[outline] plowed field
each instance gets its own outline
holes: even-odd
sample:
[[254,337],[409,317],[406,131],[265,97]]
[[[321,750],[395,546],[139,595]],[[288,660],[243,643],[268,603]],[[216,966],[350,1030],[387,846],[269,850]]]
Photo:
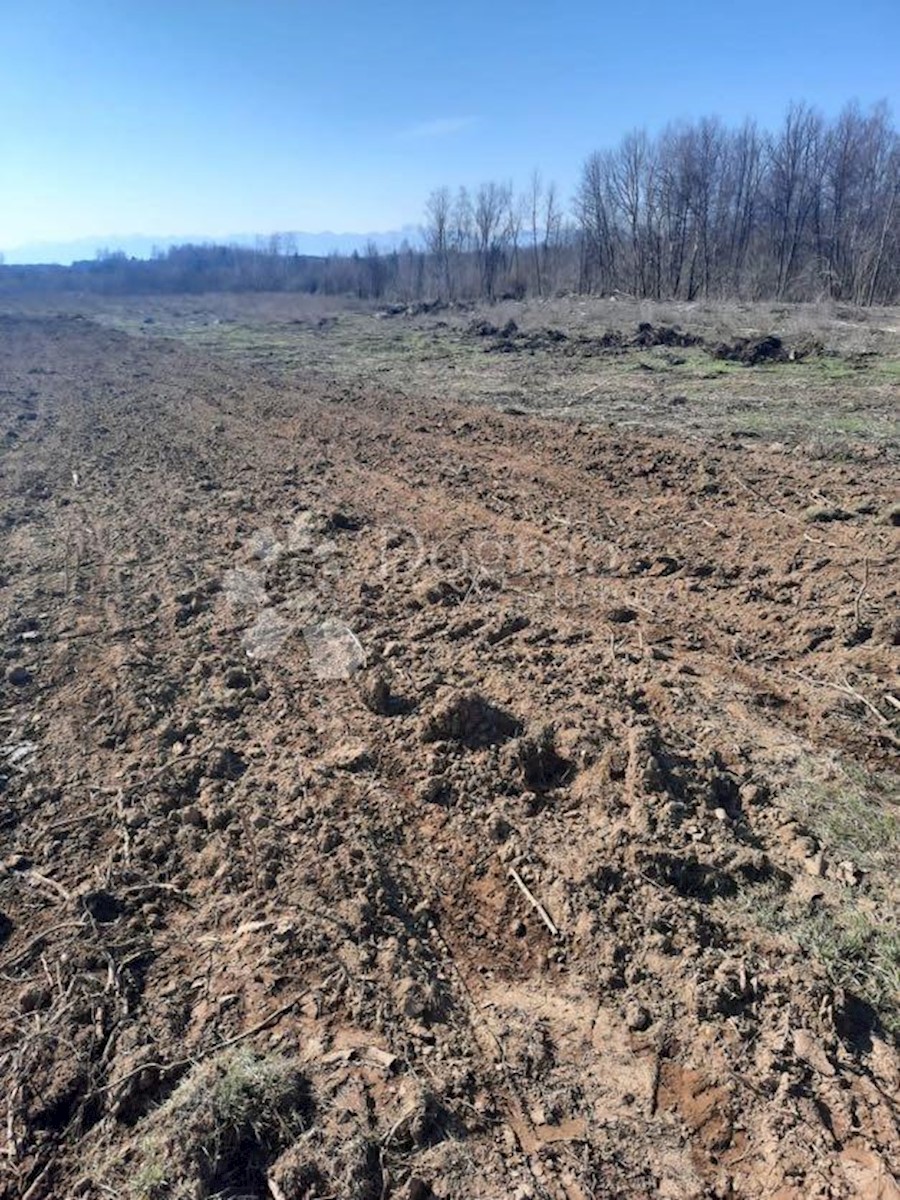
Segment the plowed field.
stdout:
[[898,551],[896,454],[865,439],[816,457],[765,437],[611,428],[497,409],[294,364],[284,371],[170,338],[137,336],[85,318],[32,315],[0,320],[0,625],[4,655],[0,723],[0,1196],[18,1200],[81,1196],[392,1200],[895,1197],[898,1141],[897,943]]

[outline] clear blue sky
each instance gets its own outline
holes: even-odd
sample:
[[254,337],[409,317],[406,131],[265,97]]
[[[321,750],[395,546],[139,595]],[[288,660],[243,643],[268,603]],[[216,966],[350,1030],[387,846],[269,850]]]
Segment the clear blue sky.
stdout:
[[807,99],[831,115],[853,96],[865,105],[885,97],[897,118],[900,98],[900,0],[706,0],[625,2],[504,0],[384,0],[0,0],[0,249],[38,240],[132,233],[222,235],[279,230],[385,230],[419,222],[427,192],[441,183],[473,185],[489,177],[524,184],[535,165],[570,197],[583,157],[640,124],[656,130],[672,119],[716,113],[733,122],[752,114],[764,125],[776,124],[791,99]]

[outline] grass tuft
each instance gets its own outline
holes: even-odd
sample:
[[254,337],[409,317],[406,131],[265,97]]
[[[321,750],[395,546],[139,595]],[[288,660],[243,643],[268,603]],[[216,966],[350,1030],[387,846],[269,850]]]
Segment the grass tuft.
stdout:
[[799,764],[802,781],[784,793],[783,800],[820,844],[831,864],[848,862],[864,874],[858,885],[823,882],[823,894],[816,906],[787,894],[779,882],[743,887],[735,898],[726,902],[730,911],[743,915],[758,927],[790,939],[823,965],[831,982],[853,993],[876,1009],[885,1029],[900,1038],[900,932],[896,920],[896,882],[900,875],[900,819],[891,797],[896,794],[895,779],[863,773],[859,768],[846,765],[831,769],[825,778],[812,761]]
[[178,1087],[170,1098],[144,1121],[145,1129],[137,1145],[137,1163],[133,1162],[124,1192],[131,1200],[199,1200],[224,1188],[251,1185],[272,1158],[299,1135],[308,1122],[309,1100],[305,1082],[292,1061],[278,1054],[260,1055],[243,1048],[199,1064]]
[[896,794],[894,779],[865,773],[857,767],[845,765],[825,779],[817,780],[811,776],[785,793],[785,800],[835,860],[847,859],[866,872],[877,872],[895,880],[900,872],[900,818],[891,797]]

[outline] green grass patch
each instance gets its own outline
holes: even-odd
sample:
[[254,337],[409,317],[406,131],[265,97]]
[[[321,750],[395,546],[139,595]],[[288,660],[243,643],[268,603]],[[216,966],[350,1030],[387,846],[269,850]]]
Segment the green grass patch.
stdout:
[[726,902],[731,913],[738,912],[755,926],[793,941],[807,954],[821,962],[831,982],[850,991],[872,1006],[879,1015],[885,1029],[895,1037],[900,1037],[900,937],[893,908],[888,903],[869,909],[860,907],[856,890],[843,888],[839,901],[811,910],[808,903],[793,900],[778,884],[767,883],[743,890],[732,900]]
[[813,906],[788,894],[778,882],[743,888],[726,906],[760,928],[789,938],[824,965],[831,982],[853,992],[876,1009],[886,1030],[900,1037],[900,929],[896,920],[897,882],[900,877],[900,818],[896,803],[898,792],[896,776],[872,775],[851,764],[832,768],[825,777],[810,759],[797,765],[801,780],[783,794],[782,800],[817,840],[831,864],[849,863],[863,874],[858,884],[823,882],[823,897]]
[[896,802],[899,794],[896,778],[883,775],[869,775],[856,766],[845,765],[831,779],[799,783],[787,791],[784,797],[805,825],[834,857],[851,861],[863,871],[885,873],[896,880],[900,875],[900,819]]

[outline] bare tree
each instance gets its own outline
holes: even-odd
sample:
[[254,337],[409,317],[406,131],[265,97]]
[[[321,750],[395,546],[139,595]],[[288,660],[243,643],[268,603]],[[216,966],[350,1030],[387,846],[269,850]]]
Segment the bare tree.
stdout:
[[448,299],[452,299],[452,288],[450,272],[450,248],[452,201],[449,188],[445,186],[432,191],[426,205],[427,223],[425,227],[425,235],[426,247],[434,259],[437,277],[438,295]]
[[464,274],[467,257],[474,251],[474,219],[471,199],[466,187],[459,187],[452,211],[451,236],[450,246],[453,265],[457,279],[457,288],[461,293],[465,284]]
[[616,286],[616,265],[618,254],[618,237],[613,210],[611,178],[613,168],[612,155],[608,152],[596,152],[589,157],[584,166],[575,201],[575,209],[582,232],[581,263],[579,274],[579,287],[588,291],[610,291]]
[[540,171],[536,168],[532,173],[530,181],[530,188],[527,198],[527,206],[530,223],[531,248],[534,273],[535,289],[539,298],[544,295],[541,255],[541,207],[544,194],[544,190]]
[[563,240],[563,215],[558,203],[557,188],[555,182],[551,181],[546,186],[544,195],[543,218],[543,243],[541,249],[543,268],[543,278],[549,294],[553,291],[556,280],[555,262],[557,253]]
[[520,273],[519,249],[522,227],[525,217],[526,199],[513,191],[512,184],[506,187],[506,201],[505,226],[503,238],[509,253],[509,275],[508,288],[517,298],[521,298],[527,293],[527,286]]
[[778,137],[770,139],[768,149],[768,185],[776,274],[774,293],[779,298],[786,294],[796,268],[804,236],[813,209],[820,180],[816,178],[817,149],[822,130],[822,122],[818,115],[806,105],[798,104],[790,107]]
[[476,194],[473,212],[474,229],[482,295],[489,300],[494,300],[496,280],[509,235],[509,228],[505,219],[510,207],[510,189],[508,185],[501,185],[490,181],[480,185]]

